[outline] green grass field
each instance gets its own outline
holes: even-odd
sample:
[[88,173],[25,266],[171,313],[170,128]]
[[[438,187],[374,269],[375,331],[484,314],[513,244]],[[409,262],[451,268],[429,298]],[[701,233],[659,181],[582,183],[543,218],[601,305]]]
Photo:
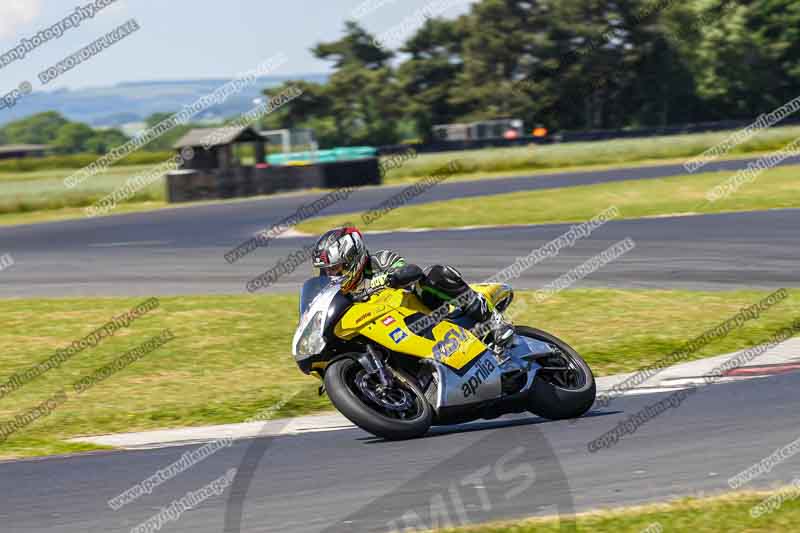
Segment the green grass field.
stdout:
[[[409,183],[431,174],[454,159],[460,159],[462,170],[450,180],[488,179],[503,176],[528,175],[556,171],[600,169],[623,166],[639,166],[668,162],[679,164],[726,139],[732,132],[581,143],[574,143],[425,154],[406,161],[398,168],[388,171],[384,181],[386,185]],[[127,179],[155,165],[116,166],[104,174],[92,178],[74,190],[66,189],[62,183],[64,178],[73,173],[74,169],[23,171],[6,170],[0,173],[0,225],[78,218],[83,215],[82,207],[88,206],[125,183]],[[800,126],[764,130],[748,142],[737,146],[727,157],[735,157],[778,149],[800,136]],[[112,213],[152,210],[165,207],[165,185],[163,177],[138,193]]]
[[[680,532],[707,533],[767,533],[797,531],[797,523],[800,518],[800,500],[791,497],[797,492],[789,487],[781,491],[745,492],[706,498],[687,498],[667,503],[578,514],[574,522],[577,531],[597,533],[661,533]],[[442,533],[555,533],[561,530],[558,518],[542,518],[451,529],[437,529]],[[780,508],[771,513],[755,518],[750,517],[750,509],[772,495],[780,493],[786,496]]]
[[[733,132],[723,132],[647,138],[545,145],[532,145],[528,147],[485,149],[481,150],[424,154],[405,162],[400,168],[391,170],[387,174],[387,181],[391,183],[406,181],[411,178],[427,176],[454,159],[463,161],[463,174],[507,173],[521,171],[546,170],[594,165],[605,165],[618,166],[623,164],[672,160],[678,163],[701,153],[727,139]],[[786,127],[762,130],[747,142],[736,146],[728,155],[735,156],[779,149],[800,136],[800,127]]]
[[730,171],[660,179],[636,180],[594,185],[458,199],[397,208],[367,225],[361,223],[360,214],[349,214],[311,219],[298,225],[296,230],[314,233],[352,221],[366,231],[405,228],[440,228],[479,225],[506,225],[585,221],[611,206],[618,206],[622,218],[684,214],[699,214],[781,208],[800,208],[800,166],[787,166],[767,171],[751,183],[744,185],[728,198],[710,202],[706,199],[706,192],[731,177]]
[[[92,177],[75,189],[67,189],[62,181],[75,170],[54,170],[7,174],[0,173],[0,215],[37,213],[72,209],[71,216],[83,216],[83,211],[78,208],[90,205],[125,184],[126,180],[150,169],[156,165],[136,165],[138,166],[113,167],[104,174]],[[162,178],[131,197],[128,203],[133,204],[151,203],[148,207],[152,208],[158,205],[165,205],[165,184]]]
[[[241,422],[261,410],[290,399],[274,417],[288,417],[330,408],[327,398],[316,395],[317,380],[299,372],[290,353],[290,345],[297,318],[295,295],[269,295],[265,296],[171,297],[161,299],[161,306],[120,331],[14,391],[0,397],[0,425],[33,408],[63,388],[69,399],[52,413],[10,436],[0,447],[2,458],[69,452],[89,448],[62,442],[69,437],[160,428]],[[589,289],[566,291],[536,305],[531,292],[520,292],[513,306],[516,323],[534,325],[562,337],[582,353],[598,375],[632,371],[654,361],[768,294],[762,291],[711,292]],[[130,298],[6,299],[0,318],[0,344],[4,347],[0,360],[0,387],[12,376],[50,357],[55,350],[67,346],[143,300]],[[758,344],[800,315],[800,293],[789,291],[791,296],[761,316],[700,351],[691,357],[715,355]],[[71,385],[166,329],[171,330],[176,338],[78,396]]]

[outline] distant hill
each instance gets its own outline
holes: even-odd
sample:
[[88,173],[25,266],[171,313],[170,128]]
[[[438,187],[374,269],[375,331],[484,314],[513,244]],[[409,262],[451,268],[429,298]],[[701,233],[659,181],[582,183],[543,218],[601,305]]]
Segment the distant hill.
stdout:
[[[209,79],[203,80],[126,82],[109,87],[92,88],[73,90],[64,89],[50,92],[35,92],[19,101],[15,107],[0,111],[0,125],[46,111],[57,111],[70,120],[84,122],[95,127],[117,127],[127,124],[141,122],[154,112],[173,112],[203,96],[207,95],[230,80],[226,79]],[[230,96],[227,101],[202,113],[197,117],[198,121],[211,120],[230,117],[253,108],[253,99],[259,96],[265,88],[273,87],[292,79],[323,83],[328,79],[326,74],[307,74],[288,77],[271,76],[262,78],[239,94]]]

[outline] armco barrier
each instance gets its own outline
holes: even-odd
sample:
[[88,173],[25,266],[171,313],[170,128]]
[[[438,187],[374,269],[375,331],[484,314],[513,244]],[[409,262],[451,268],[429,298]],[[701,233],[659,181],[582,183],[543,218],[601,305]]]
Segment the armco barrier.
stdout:
[[264,168],[242,167],[226,170],[179,170],[168,173],[166,178],[167,198],[170,203],[176,203],[225,198],[237,198],[272,194],[277,192],[317,188],[338,188],[350,186],[377,185],[381,183],[378,158],[365,158],[355,160],[300,166],[276,166]]

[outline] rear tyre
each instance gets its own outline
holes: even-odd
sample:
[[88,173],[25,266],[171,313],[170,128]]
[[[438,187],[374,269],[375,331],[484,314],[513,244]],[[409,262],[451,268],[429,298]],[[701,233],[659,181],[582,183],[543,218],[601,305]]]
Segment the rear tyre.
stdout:
[[533,413],[544,418],[555,420],[577,418],[586,413],[594,403],[596,394],[596,385],[592,371],[576,351],[565,342],[544,331],[524,326],[517,326],[515,331],[518,335],[548,343],[560,353],[556,356],[537,360],[544,367],[538,371],[528,399],[528,409]]
[[388,440],[401,440],[414,438],[425,434],[431,425],[433,417],[433,410],[415,381],[402,370],[392,369],[395,377],[396,386],[389,390],[380,391],[374,381],[357,361],[347,358],[333,362],[326,370],[324,380],[327,392],[333,404],[346,418],[369,433]]

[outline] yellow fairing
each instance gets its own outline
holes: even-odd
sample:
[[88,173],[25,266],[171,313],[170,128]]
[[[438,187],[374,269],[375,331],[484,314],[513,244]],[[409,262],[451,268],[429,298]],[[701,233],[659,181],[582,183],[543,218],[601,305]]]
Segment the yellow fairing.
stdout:
[[388,288],[374,295],[366,302],[354,304],[344,315],[336,326],[334,332],[339,338],[350,339],[360,334],[393,351],[421,358],[432,358],[435,350],[442,355],[440,360],[452,368],[459,369],[463,367],[486,350],[486,346],[467,330],[447,321],[442,321],[433,328],[434,341],[414,334],[405,324],[404,319],[416,313],[430,314],[430,310],[413,294],[402,290]]
[[472,285],[472,288],[477,292],[483,294],[490,303],[495,306],[512,295],[512,291],[511,287],[505,284],[490,284],[480,284]]

